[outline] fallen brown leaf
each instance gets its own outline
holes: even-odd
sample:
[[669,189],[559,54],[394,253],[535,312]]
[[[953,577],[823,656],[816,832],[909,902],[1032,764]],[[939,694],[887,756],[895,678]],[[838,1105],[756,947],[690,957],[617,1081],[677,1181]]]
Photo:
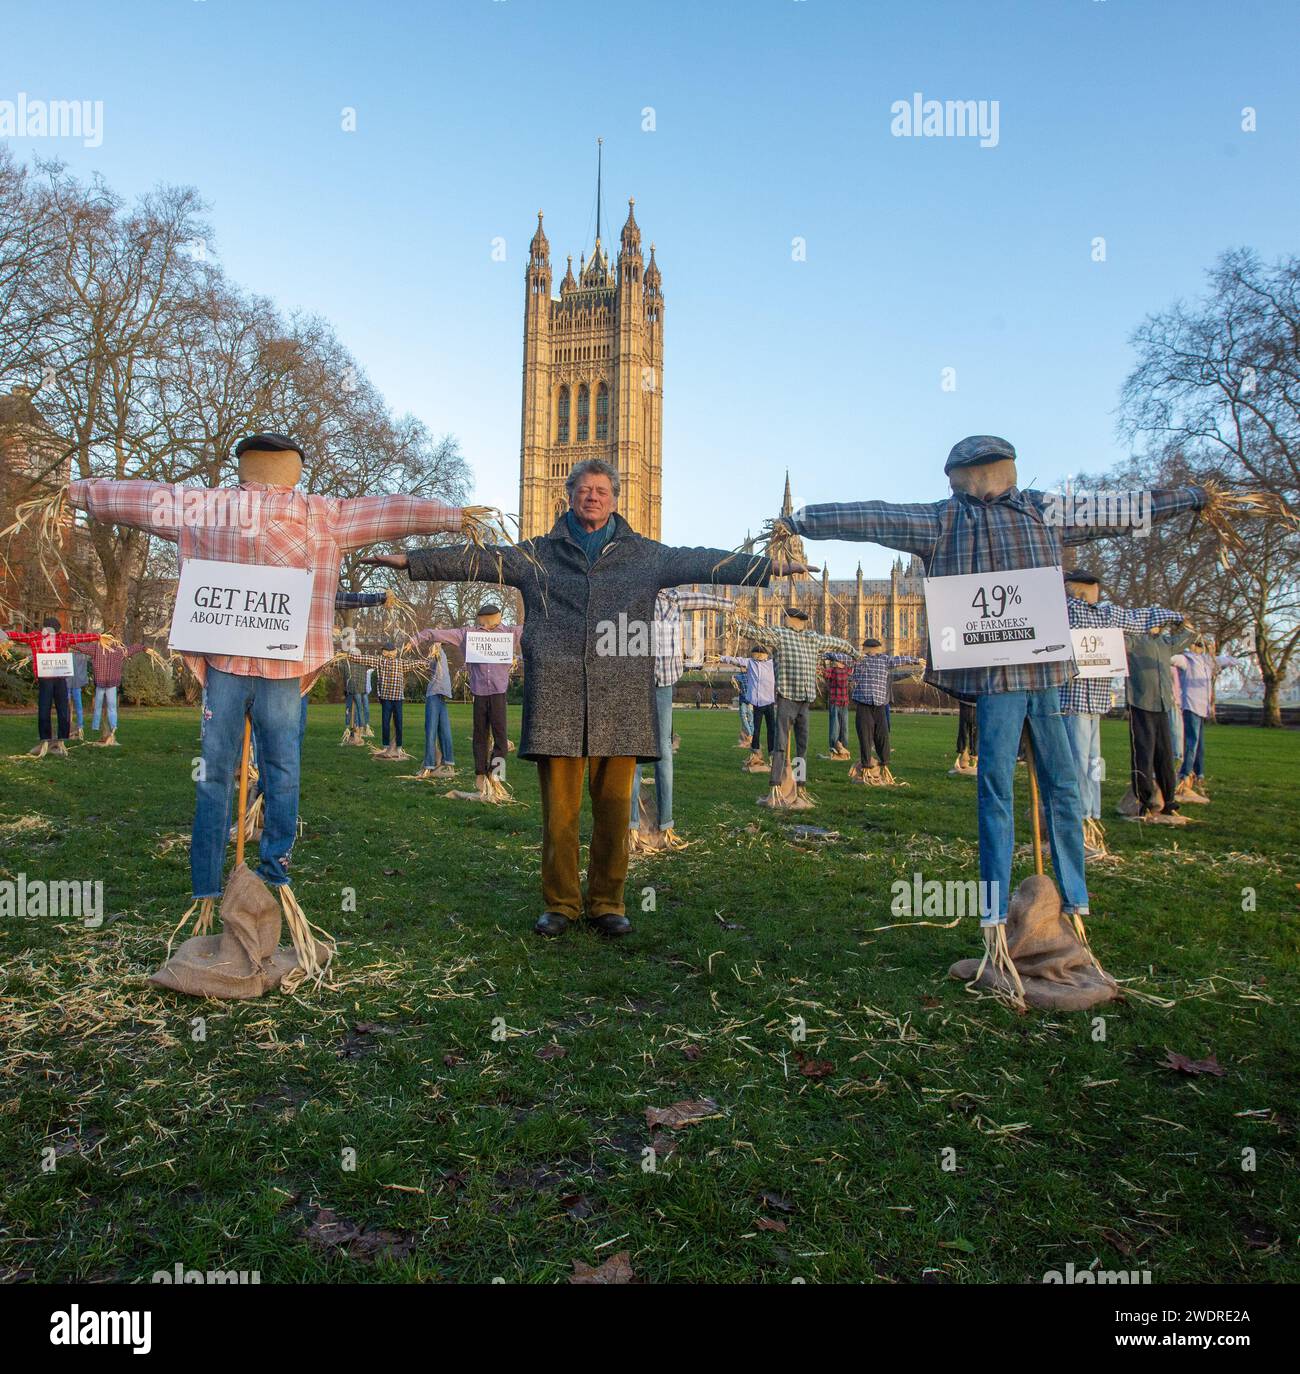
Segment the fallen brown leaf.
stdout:
[[1218,1064],[1216,1057],[1212,1054],[1202,1060],[1193,1060],[1176,1052],[1166,1049],[1166,1058],[1158,1065],[1183,1073],[1191,1075],[1211,1074],[1217,1076],[1224,1076],[1227,1071]]
[[601,1285],[628,1284],[634,1281],[635,1275],[631,1265],[629,1252],[625,1251],[611,1256],[598,1267],[593,1267],[580,1260],[572,1260],[573,1272],[568,1281],[571,1284],[597,1284]]
[[702,1120],[716,1118],[721,1116],[717,1103],[710,1099],[679,1101],[666,1108],[647,1108],[645,1112],[647,1124],[652,1130],[659,1127],[678,1129]]

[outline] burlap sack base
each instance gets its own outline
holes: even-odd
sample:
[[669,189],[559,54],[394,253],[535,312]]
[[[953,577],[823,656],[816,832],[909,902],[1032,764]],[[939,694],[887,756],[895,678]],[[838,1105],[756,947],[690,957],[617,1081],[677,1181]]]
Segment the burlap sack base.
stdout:
[[1211,800],[1208,796],[1198,793],[1190,782],[1186,780],[1178,785],[1175,792],[1175,800],[1180,804],[1184,803],[1199,804],[1209,804]]
[[[1054,1012],[1083,1010],[1118,998],[1119,990],[1111,978],[1099,970],[1091,954],[1061,909],[1061,898],[1052,880],[1044,875],[1033,875],[1020,883],[1010,899],[1006,929],[1008,949],[1023,986],[1027,1005]],[[1015,995],[1009,978],[989,965],[974,986],[1006,996]],[[970,957],[951,964],[949,975],[965,983],[973,982],[982,960]]]
[[799,787],[795,782],[793,773],[787,770],[783,781],[763,796],[757,799],[757,804],[773,809],[802,810],[813,809],[816,803],[814,798],[807,792],[806,788]]
[[414,757],[403,748],[398,748],[396,752],[390,752],[383,748],[377,748],[371,747],[371,757],[377,761],[390,762],[410,761]]
[[516,799],[508,787],[497,779],[488,778],[483,785],[476,786],[473,791],[456,789],[447,792],[443,795],[452,800],[480,802],[491,805],[515,804]]
[[[1138,818],[1142,813],[1142,807],[1130,785],[1116,808],[1117,814],[1128,819]],[[1152,805],[1157,810],[1163,807],[1163,798],[1160,788],[1154,790]]]
[[734,747],[749,750],[752,736],[748,735],[742,735],[736,742]]
[[751,757],[744,762],[741,766],[741,771],[748,773],[770,773],[770,763],[764,763],[761,758],[755,758]]
[[[236,1000],[260,997],[280,986],[285,976],[299,966],[293,945],[279,946],[282,917],[280,901],[268,886],[244,863],[233,869],[223,894],[220,911],[221,933],[195,936],[185,941],[147,981],[154,986],[192,996]],[[319,955],[323,962],[327,952],[318,945]]]

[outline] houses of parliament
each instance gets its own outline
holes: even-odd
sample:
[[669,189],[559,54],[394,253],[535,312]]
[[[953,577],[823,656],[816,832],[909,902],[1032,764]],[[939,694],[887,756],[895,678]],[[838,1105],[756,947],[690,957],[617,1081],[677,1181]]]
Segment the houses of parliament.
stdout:
[[[617,469],[620,479],[619,511],[641,535],[661,539],[664,285],[652,242],[648,261],[643,258],[641,233],[631,199],[612,267],[600,237],[599,191],[596,236],[590,259],[583,255],[575,278],[571,255],[556,298],[552,293],[550,250],[540,211],[525,270],[524,346],[519,509],[522,539],[547,533],[567,506],[565,479],[575,462],[601,457]],[[758,622],[776,624],[785,605],[808,610],[815,628],[859,644],[867,636],[879,637],[888,653],[927,654],[921,565],[915,557],[906,564],[899,558],[887,578],[863,578],[860,564],[853,579],[795,577],[776,581],[768,589],[732,588],[739,612]],[[686,641],[696,662],[706,653],[733,653],[736,646],[723,644],[721,614],[692,611]],[[780,511],[791,512],[789,474]]]

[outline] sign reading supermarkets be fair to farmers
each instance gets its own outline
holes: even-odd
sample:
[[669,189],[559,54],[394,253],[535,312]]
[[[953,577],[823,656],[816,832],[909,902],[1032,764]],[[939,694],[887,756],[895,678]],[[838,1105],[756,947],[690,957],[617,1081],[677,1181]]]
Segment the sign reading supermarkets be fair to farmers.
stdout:
[[1074,653],[1068,618],[1062,573],[1060,567],[1041,567],[986,574],[965,574],[925,579],[924,585],[932,667],[939,670],[1069,661]]
[[1127,659],[1123,631],[1116,628],[1074,628],[1071,632],[1079,678],[1110,678],[1116,676],[1127,676]]
[[512,665],[514,656],[514,636],[511,632],[467,630],[465,642],[465,658],[467,663]]
[[188,652],[300,661],[305,655],[314,575],[310,570],[189,558],[182,567],[169,639],[170,648]]

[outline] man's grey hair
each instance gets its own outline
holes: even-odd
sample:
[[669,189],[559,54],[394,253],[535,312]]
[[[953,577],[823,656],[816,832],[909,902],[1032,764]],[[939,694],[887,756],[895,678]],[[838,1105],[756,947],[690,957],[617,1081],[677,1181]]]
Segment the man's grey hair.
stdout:
[[620,483],[618,471],[613,465],[599,458],[591,458],[575,463],[566,480],[566,493],[571,505],[578,480],[583,476],[589,474],[605,475],[610,481],[615,502],[619,499]]

